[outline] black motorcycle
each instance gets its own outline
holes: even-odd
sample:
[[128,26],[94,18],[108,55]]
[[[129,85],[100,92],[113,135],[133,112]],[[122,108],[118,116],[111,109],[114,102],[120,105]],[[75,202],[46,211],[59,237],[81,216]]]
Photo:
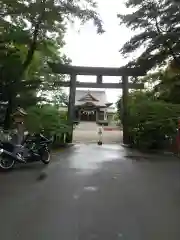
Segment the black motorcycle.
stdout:
[[27,136],[23,142],[22,145],[16,145],[12,143],[8,142],[0,142],[0,168],[4,170],[11,170],[16,162],[22,163],[26,163],[25,164],[30,162],[41,161],[45,164],[49,164],[50,160],[50,153],[49,144],[52,143],[52,140],[47,139],[44,135],[40,134],[36,134],[32,135],[27,135]]

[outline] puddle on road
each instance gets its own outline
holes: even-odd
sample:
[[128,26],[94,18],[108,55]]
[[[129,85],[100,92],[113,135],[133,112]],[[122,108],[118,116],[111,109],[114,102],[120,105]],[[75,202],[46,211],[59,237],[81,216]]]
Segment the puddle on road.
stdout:
[[78,192],[73,195],[73,199],[77,201],[77,199],[78,201],[81,196],[83,192],[96,192],[100,189],[96,186],[86,186],[82,188],[81,191]]
[[124,152],[124,148],[122,146],[115,144],[106,144],[101,146],[102,149],[113,150],[123,150]]
[[109,162],[115,162],[128,160],[123,156],[128,154],[126,152],[122,146],[115,144],[105,144],[102,146],[98,146],[94,144],[87,146],[82,144],[81,146],[78,146],[68,160],[69,160],[69,167],[72,169],[76,170],[77,175],[78,174],[83,174],[81,173],[88,174],[92,174],[97,171],[101,171],[105,167],[104,163]]
[[83,170],[89,169],[94,170],[98,170],[96,169],[100,168],[100,165],[105,162],[114,162],[120,159],[121,157],[118,152],[104,151],[95,151],[91,150],[93,151],[83,152],[79,152],[72,156],[70,160],[70,167],[73,168]]
[[98,187],[96,186],[86,186],[88,187],[84,187],[83,190],[86,191],[94,192],[98,191]]

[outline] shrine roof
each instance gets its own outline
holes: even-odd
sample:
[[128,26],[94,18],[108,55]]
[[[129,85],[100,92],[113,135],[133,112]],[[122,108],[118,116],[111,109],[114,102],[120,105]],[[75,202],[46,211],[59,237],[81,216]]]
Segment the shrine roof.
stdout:
[[112,104],[107,101],[107,97],[105,91],[86,90],[76,90],[75,105],[76,106],[81,106],[86,104],[87,103],[92,103],[92,105],[104,107],[107,107],[111,105]]

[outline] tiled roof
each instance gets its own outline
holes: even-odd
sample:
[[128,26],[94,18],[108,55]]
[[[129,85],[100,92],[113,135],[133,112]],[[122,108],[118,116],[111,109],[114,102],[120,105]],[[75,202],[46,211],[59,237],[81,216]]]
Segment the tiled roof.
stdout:
[[105,91],[97,91],[91,90],[93,91],[87,90],[76,90],[75,104],[76,106],[80,106],[86,104],[87,102],[91,103],[90,102],[94,104],[95,106],[99,106],[106,107],[106,104],[108,104],[107,97]]

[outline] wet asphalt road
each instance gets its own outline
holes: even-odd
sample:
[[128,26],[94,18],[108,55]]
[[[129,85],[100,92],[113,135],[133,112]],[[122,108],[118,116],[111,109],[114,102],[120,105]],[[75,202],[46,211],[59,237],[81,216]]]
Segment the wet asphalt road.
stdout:
[[56,153],[51,164],[47,167],[40,163],[17,167],[14,171],[7,174],[0,174],[0,239],[5,240],[88,240],[180,240],[180,162],[174,159],[169,160],[168,157],[163,157],[153,156],[150,160],[149,156],[141,156],[137,153],[131,152],[116,145],[105,145],[101,146],[91,145],[79,145],[60,153]]

